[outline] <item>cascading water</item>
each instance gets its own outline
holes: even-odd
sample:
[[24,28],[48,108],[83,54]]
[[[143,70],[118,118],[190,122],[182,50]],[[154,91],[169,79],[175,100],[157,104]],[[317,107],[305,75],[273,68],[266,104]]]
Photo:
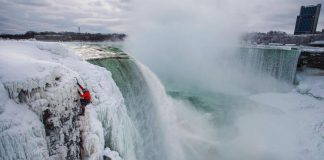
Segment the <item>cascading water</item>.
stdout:
[[[89,61],[92,63],[104,67],[112,72],[113,77],[123,94],[129,115],[137,128],[140,135],[136,141],[136,145],[135,150],[137,159],[142,160],[152,160],[150,159],[161,160],[175,159],[182,160],[195,160],[204,157],[215,157],[216,153],[216,149],[215,130],[210,125],[205,116],[200,115],[193,107],[188,107],[190,104],[175,100],[168,96],[162,85],[156,76],[152,73],[144,66],[135,62],[131,59],[98,59]],[[201,127],[205,128],[203,131]]]
[[132,60],[128,59],[100,59],[96,60],[91,60],[90,62],[97,65],[104,67],[111,71],[113,77],[120,89],[125,99],[125,102],[127,107],[128,113],[131,118],[136,126],[140,134],[140,139],[136,139],[136,149],[137,159],[166,159],[165,154],[166,156],[165,150],[162,131],[159,124],[160,124],[158,117],[158,112],[155,106],[152,95],[144,78],[138,67]]
[[261,76],[269,75],[281,81],[285,81],[289,83],[293,83],[295,77],[298,59],[301,51],[295,50],[282,49],[274,48],[254,48],[248,47],[250,48],[243,48],[239,49],[240,55],[239,55],[241,63],[243,63],[245,69],[249,70],[249,72],[254,72],[256,75]]

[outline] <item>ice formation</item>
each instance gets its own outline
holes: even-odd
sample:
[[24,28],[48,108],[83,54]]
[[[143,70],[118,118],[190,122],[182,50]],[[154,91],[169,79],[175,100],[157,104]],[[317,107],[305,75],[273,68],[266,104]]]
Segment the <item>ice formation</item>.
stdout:
[[[115,137],[122,132],[122,122],[118,117],[127,117],[127,113],[123,110],[124,104],[121,93],[112,79],[110,73],[104,69],[90,64],[84,61],[78,56],[59,43],[54,43],[30,41],[0,41],[0,53],[1,57],[0,62],[0,95],[1,100],[0,107],[0,159],[78,159],[80,155],[80,129],[82,129],[84,134],[83,146],[85,151],[84,156],[90,159],[103,159],[103,153],[105,145],[105,140],[108,136],[112,139],[123,138],[123,136]],[[93,103],[88,105],[85,119],[81,121],[78,115],[79,111],[78,97],[76,82],[77,80],[88,88],[93,94]],[[123,144],[116,144],[116,148],[121,149]],[[106,150],[106,155],[114,151]],[[115,113],[115,117],[110,115]],[[116,124],[111,126],[112,123]]]
[[7,92],[2,84],[0,84],[0,97],[1,101],[0,108],[0,143],[0,159],[14,160],[15,159],[48,159],[49,155],[48,154],[47,146],[45,138],[45,131],[43,126],[36,114],[30,111],[26,105],[18,104],[14,102],[7,99],[8,95]]

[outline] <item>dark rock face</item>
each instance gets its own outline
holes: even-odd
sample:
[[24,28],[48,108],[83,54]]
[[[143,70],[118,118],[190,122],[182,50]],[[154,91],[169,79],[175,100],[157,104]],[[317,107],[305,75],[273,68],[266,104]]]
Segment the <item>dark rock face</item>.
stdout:
[[[80,128],[81,122],[79,118],[80,107],[79,100],[79,95],[77,94],[77,90],[73,80],[61,80],[64,78],[53,78],[52,82],[48,82],[42,87],[29,88],[25,87],[17,88],[13,89],[10,85],[5,86],[9,93],[9,97],[17,103],[26,104],[29,106],[29,109],[39,116],[39,120],[44,124],[48,151],[50,159],[62,159],[73,160],[80,159]],[[32,86],[27,83],[27,84],[20,86]]]
[[313,68],[324,69],[324,52],[315,52],[305,51],[301,51],[301,53],[298,62],[297,68],[300,70],[301,70],[305,67]]
[[45,110],[43,116],[43,123],[45,127],[46,136],[49,149],[49,156],[53,156],[59,159],[65,159],[69,160],[80,159],[80,121],[78,116],[79,112],[79,106],[78,101],[77,97],[72,97],[68,98],[66,97],[68,101],[66,101],[60,104],[50,103],[48,109]]
[[46,136],[49,148],[49,155],[54,157],[74,160],[75,159],[80,159],[79,154],[80,156],[80,134],[78,134],[79,128],[79,120],[78,115],[77,117],[78,111],[77,113],[72,115],[71,113],[58,116],[52,113],[52,112],[56,112],[48,109],[47,108],[44,112],[43,117],[43,123],[45,127]]

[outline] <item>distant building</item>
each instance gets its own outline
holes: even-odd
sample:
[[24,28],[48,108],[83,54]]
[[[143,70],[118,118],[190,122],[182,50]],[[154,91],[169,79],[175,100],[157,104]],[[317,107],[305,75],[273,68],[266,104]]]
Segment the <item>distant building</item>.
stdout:
[[294,34],[296,35],[301,34],[314,34],[316,33],[316,29],[321,8],[321,4],[319,4],[315,6],[314,5],[308,6],[302,6],[300,12],[299,16],[297,16],[295,28]]

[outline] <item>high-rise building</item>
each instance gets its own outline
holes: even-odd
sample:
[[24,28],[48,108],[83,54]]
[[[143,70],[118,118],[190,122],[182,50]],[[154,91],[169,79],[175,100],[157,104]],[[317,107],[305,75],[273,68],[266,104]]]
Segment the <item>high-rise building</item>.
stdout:
[[321,4],[317,4],[319,5],[303,6],[301,6],[300,13],[297,17],[294,34],[296,35],[299,34],[312,34],[316,33],[316,29],[321,8]]

